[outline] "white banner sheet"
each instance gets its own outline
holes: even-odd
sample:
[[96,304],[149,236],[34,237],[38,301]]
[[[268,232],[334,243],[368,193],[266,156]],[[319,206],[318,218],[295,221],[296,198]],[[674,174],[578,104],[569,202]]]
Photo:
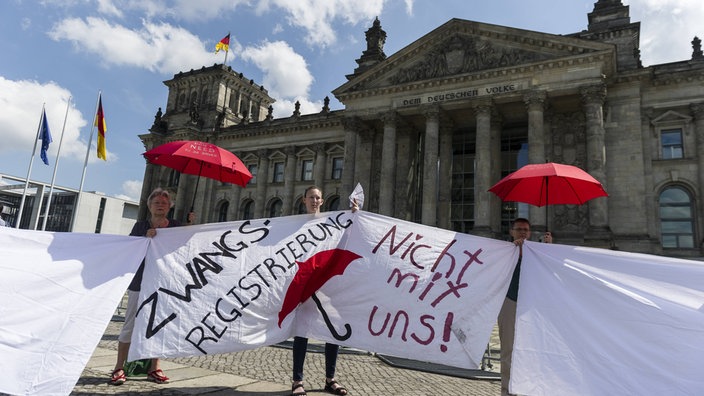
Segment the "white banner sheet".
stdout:
[[297,335],[381,353],[467,368],[478,368],[506,292],[518,252],[512,243],[461,234],[360,211],[341,211],[328,213],[164,229],[152,241],[148,253],[137,320],[130,353],[135,358],[191,356],[239,351],[277,343]]
[[517,324],[510,390],[514,393],[528,395],[704,395],[704,269],[704,263],[656,256],[570,246],[527,243],[524,248],[517,312]]
[[0,227],[0,345],[0,392],[21,395],[68,395],[73,389],[146,252],[148,239],[124,236],[29,231]]

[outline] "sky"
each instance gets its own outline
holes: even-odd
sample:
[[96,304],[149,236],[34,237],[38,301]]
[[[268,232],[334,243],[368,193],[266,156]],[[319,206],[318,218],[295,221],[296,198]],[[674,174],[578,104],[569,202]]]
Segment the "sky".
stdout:
[[[40,161],[38,147],[31,166],[30,179],[78,190],[83,179],[83,190],[135,201],[139,198],[145,165],[144,148],[138,136],[148,132],[158,107],[166,108],[168,89],[163,83],[177,73],[225,62],[224,52],[214,53],[215,45],[229,32],[232,36],[226,64],[264,87],[275,100],[273,116],[277,118],[291,116],[296,101],[300,101],[302,114],[319,112],[327,95],[332,109],[344,108],[330,93],[347,81],[344,76],[353,72],[366,45],[365,34],[377,16],[388,36],[383,50],[388,57],[453,18],[457,18],[553,34],[569,34],[588,29],[587,14],[593,10],[595,0],[149,0],[0,0],[0,174],[27,177],[43,105],[53,138],[48,151],[49,166]],[[631,22],[641,22],[641,58],[644,66],[691,59],[693,36],[704,38],[704,6],[700,0],[629,0]],[[97,131],[92,128],[100,91],[106,122],[107,162],[97,158],[95,148]],[[87,151],[90,155],[84,178],[82,174]]]

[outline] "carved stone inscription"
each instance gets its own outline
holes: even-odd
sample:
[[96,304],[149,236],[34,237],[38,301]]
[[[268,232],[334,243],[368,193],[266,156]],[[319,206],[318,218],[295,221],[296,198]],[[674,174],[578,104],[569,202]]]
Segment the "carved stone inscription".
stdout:
[[488,95],[495,95],[516,92],[527,88],[530,83],[523,81],[517,82],[509,82],[501,84],[478,87],[470,87],[457,89],[448,91],[434,92],[416,96],[399,98],[394,101],[395,107],[417,106],[425,104],[459,100]]

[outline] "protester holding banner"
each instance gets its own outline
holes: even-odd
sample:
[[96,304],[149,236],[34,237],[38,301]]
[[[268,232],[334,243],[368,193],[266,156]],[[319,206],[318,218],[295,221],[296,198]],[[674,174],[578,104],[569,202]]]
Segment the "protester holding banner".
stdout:
[[[513,348],[515,330],[516,312],[522,256],[522,249],[524,241],[529,240],[531,236],[530,223],[528,219],[524,218],[517,218],[513,221],[510,233],[514,244],[519,247],[519,257],[503,304],[498,318],[499,336],[501,344],[501,352],[500,356],[501,368],[501,396],[513,395],[508,391],[509,386],[511,367],[511,359]],[[552,243],[552,236],[550,232],[546,232],[541,240],[546,243]]]
[[[127,359],[138,306],[138,303],[145,263],[143,260],[128,288],[128,301],[123,328],[118,338],[118,346],[117,361],[110,380],[111,385],[120,385],[127,381],[124,366]],[[145,236],[151,238],[157,235],[157,228],[177,227],[183,225],[178,221],[166,217],[173,205],[169,192],[157,187],[148,197],[147,204],[150,215],[148,220],[136,222],[129,236]],[[157,383],[166,383],[170,379],[164,375],[160,367],[159,359],[153,358],[148,373],[148,379]],[[192,211],[187,218],[187,225],[192,224],[196,216]]]
[[[307,350],[308,339],[303,337],[294,337],[293,346],[293,379],[291,396],[305,396],[306,394],[303,383],[303,368]],[[338,395],[348,395],[347,389],[336,381],[335,376],[336,363],[340,345],[325,343],[325,364],[326,376],[324,388],[326,392]],[[308,214],[316,214],[320,212],[320,208],[324,202],[321,189],[315,186],[310,186],[305,190],[303,198]],[[354,213],[358,208],[356,201],[352,201],[352,209]]]

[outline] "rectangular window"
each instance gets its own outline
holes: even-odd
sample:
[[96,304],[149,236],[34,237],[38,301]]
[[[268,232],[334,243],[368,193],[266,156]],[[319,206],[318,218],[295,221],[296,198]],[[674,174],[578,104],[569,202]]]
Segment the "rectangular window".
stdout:
[[302,163],[301,176],[301,180],[305,181],[309,181],[313,180],[313,160],[303,160]]
[[273,182],[283,182],[284,180],[284,163],[282,162],[278,162],[274,163],[274,169]]
[[332,179],[335,180],[339,180],[342,178],[343,164],[343,158],[339,157],[336,157],[332,159]]
[[258,166],[255,164],[250,164],[249,166],[248,164],[248,169],[252,176],[252,179],[250,179],[249,184],[256,184],[257,174]]
[[662,155],[662,159],[676,159],[683,158],[683,148],[682,129],[671,129],[669,130],[662,130],[661,133]]

